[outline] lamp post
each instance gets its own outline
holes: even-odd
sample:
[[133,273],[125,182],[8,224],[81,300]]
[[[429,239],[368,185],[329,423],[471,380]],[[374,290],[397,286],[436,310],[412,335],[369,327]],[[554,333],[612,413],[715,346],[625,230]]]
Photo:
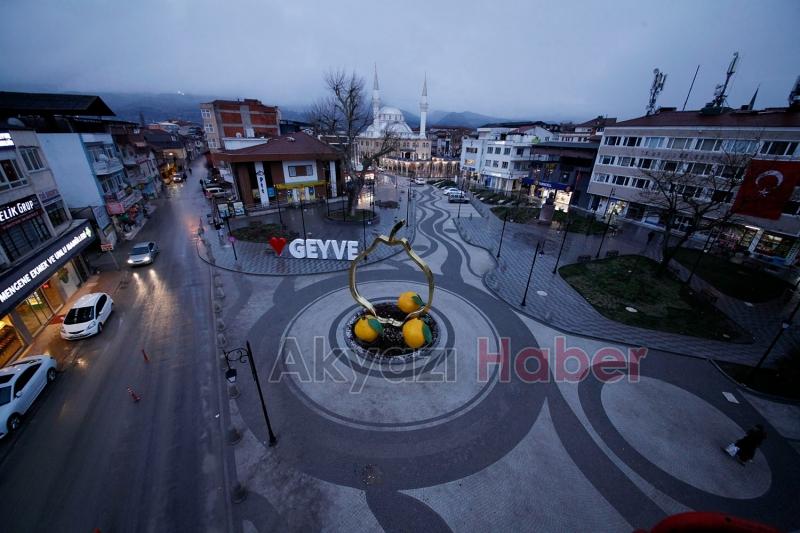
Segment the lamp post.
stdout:
[[284,225],[282,219],[280,204],[279,191],[276,187],[275,192],[275,201],[277,206],[279,218],[280,225],[283,230]]
[[[366,235],[366,215],[365,210],[362,210],[362,222],[363,232],[364,250],[368,249],[367,248]],[[366,253],[364,258],[365,262],[368,260],[368,254],[367,256]]]
[[499,260],[501,254],[501,250],[503,241],[504,233],[508,216],[508,210],[506,209],[504,216],[500,239],[496,256]]
[[[692,279],[695,273],[706,250],[709,246],[713,233],[713,229],[709,231],[709,235],[703,247],[693,265],[688,278],[687,277],[686,285],[689,286]],[[719,232],[714,238],[714,242],[711,243],[711,247],[713,248],[713,246],[719,236]]]
[[605,221],[615,190],[616,189],[612,187],[611,192],[606,204],[603,216],[605,223],[604,230],[601,239],[595,258],[599,259],[601,251],[607,232],[609,225],[610,225],[608,221]]
[[300,199],[300,206],[301,220],[304,238],[304,244],[307,240],[307,237],[305,224],[304,217],[303,194],[302,193],[299,195]]
[[748,383],[752,384],[756,374],[763,364],[782,335],[791,325],[794,318],[800,307],[800,298],[795,307],[787,319],[781,322],[781,329],[776,334],[755,367],[753,367],[748,376],[747,381]]
[[231,383],[235,383],[237,375],[236,369],[231,367],[230,363],[237,361],[241,363],[249,362],[251,373],[256,384],[261,404],[263,414],[267,427],[269,438],[269,447],[277,445],[277,438],[273,431],[266,407],[251,348],[248,340],[245,348],[238,348],[223,352],[226,361],[227,369],[225,372],[226,379]]
[[538,242],[537,243],[527,281],[526,286],[521,304],[522,308],[526,306],[526,300],[532,275],[534,268],[537,256],[539,255],[540,245],[542,243]]
[[560,246],[555,265],[552,272],[554,275],[557,271],[560,259],[565,243],[569,228],[571,224],[572,220],[568,218],[566,226],[564,229],[564,233],[562,237],[562,242]]
[[229,240],[232,246],[235,261],[238,261],[238,258],[235,245],[235,238],[232,236],[231,229],[229,221],[230,216],[226,216],[225,219],[226,224],[228,232]]
[[407,213],[406,220],[410,222],[410,217],[409,219],[410,213],[410,182],[407,189]]

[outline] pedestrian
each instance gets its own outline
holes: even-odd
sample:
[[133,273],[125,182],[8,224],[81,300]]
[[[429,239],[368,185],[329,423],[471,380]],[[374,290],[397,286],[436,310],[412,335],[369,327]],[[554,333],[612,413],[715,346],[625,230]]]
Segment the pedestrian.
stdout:
[[648,245],[651,243],[655,236],[655,233],[652,229],[647,235],[647,243]]
[[190,175],[192,175],[192,169],[191,166],[188,170]]
[[766,437],[766,432],[761,424],[757,424],[751,429],[746,432],[745,436],[726,447],[725,451],[730,455],[736,457],[743,466],[748,462],[752,461],[756,451]]

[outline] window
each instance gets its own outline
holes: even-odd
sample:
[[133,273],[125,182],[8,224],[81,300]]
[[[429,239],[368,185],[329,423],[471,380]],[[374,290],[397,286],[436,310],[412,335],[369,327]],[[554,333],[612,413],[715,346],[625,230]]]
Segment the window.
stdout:
[[211,109],[201,108],[201,112],[202,118],[203,118],[207,119],[211,117]]
[[635,160],[635,158],[631,157],[620,157],[618,162],[618,166],[629,167],[630,167],[634,166]]
[[647,179],[643,178],[633,178],[632,181],[631,186],[636,188],[643,189],[649,188],[649,183],[651,182]]
[[7,159],[5,160],[0,160],[0,190],[8,189],[26,185],[27,181],[23,176],[15,160],[13,159]]
[[713,169],[713,165],[709,164],[701,163],[689,163],[687,168],[687,172],[697,175],[707,175],[711,174]]
[[13,390],[14,396],[25,387],[36,372],[41,366],[41,363],[37,363],[32,365],[24,370],[17,379],[14,385]]
[[645,147],[650,148],[659,148],[663,146],[665,137],[645,137]]
[[620,140],[621,138],[617,136],[607,136],[609,137],[604,137],[604,144],[607,145],[611,146],[615,146],[620,144]]
[[648,169],[655,168],[653,164],[655,160],[654,159],[646,158],[639,158],[637,166],[642,169]]
[[723,150],[729,153],[750,154],[755,154],[759,142],[753,140],[729,139],[724,141],[723,142]]
[[501,167],[502,168],[508,168],[508,163],[507,161],[503,161]]
[[209,123],[205,123],[207,124],[204,124],[204,130],[209,133],[213,133],[214,131],[214,129],[213,124]]
[[800,208],[800,202],[794,201],[788,201],[784,206],[782,210],[783,214],[797,215],[798,211]]
[[45,207],[46,212],[50,220],[53,227],[59,226],[69,220],[64,209],[61,200]]
[[695,150],[710,151],[719,151],[722,147],[722,141],[718,139],[697,139],[695,146]]
[[610,176],[607,174],[596,174],[592,180],[598,183],[605,183],[609,182]]
[[494,167],[498,167],[498,160],[493,160],[492,165]]
[[0,243],[9,259],[13,261],[25,255],[38,247],[50,238],[50,234],[41,214],[33,218],[24,222],[15,225],[0,232]]
[[768,141],[770,142],[765,142],[760,151],[761,154],[781,156],[786,155],[793,155],[797,148],[798,144],[797,142],[781,141]]
[[312,165],[289,165],[289,177],[309,176],[313,176],[313,169]]
[[668,172],[676,172],[678,168],[678,162],[676,161],[668,161],[668,160],[663,162],[662,166],[662,170]]
[[506,147],[503,152],[504,155],[509,155],[511,150],[511,148],[510,147]]
[[727,191],[718,191],[713,192],[711,199],[715,202],[720,203],[730,203],[733,197],[733,192]]
[[684,149],[688,148],[691,144],[692,139],[688,138],[673,138],[669,140],[668,148],[673,149]]
[[622,176],[614,175],[611,181],[614,185],[627,186],[629,181],[629,178],[625,176]]
[[521,156],[524,154],[524,148],[516,148],[516,155]]
[[614,156],[606,155],[602,155],[601,158],[600,163],[606,165],[613,165],[615,161],[615,157]]
[[23,148],[19,150],[26,168],[29,171],[35,171],[43,169],[44,165],[39,155],[37,148],[33,147],[29,148]]
[[213,148],[214,149],[218,148],[218,144],[216,140],[212,138],[208,140],[208,144],[209,148]]
[[632,147],[636,147],[640,145],[641,141],[641,137],[626,137],[625,139],[624,146]]
[[98,300],[95,307],[96,309],[96,316],[98,316],[99,317],[104,307],[107,300],[107,297],[103,294]]

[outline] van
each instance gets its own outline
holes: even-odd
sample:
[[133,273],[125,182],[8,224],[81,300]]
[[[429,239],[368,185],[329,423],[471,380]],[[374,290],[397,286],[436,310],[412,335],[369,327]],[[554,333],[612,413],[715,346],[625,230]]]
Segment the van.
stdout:
[[468,199],[466,195],[461,191],[453,191],[448,194],[448,203],[468,203]]
[[213,185],[205,188],[205,193],[207,197],[211,197],[217,195],[215,194],[224,193],[225,192],[223,188],[218,186],[213,186]]

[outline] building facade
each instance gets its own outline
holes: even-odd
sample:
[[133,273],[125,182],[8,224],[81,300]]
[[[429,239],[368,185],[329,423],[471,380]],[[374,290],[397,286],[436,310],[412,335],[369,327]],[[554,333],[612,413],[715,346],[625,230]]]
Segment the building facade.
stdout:
[[276,106],[266,106],[256,99],[246,99],[242,100],[216,100],[206,103],[202,103],[200,107],[204,131],[209,149],[214,153],[225,149],[223,139],[240,137],[251,138],[268,137],[280,135],[280,109]]
[[[660,170],[685,173],[722,180],[729,178],[733,170],[723,164],[727,154],[753,155],[744,182],[728,196],[715,199],[728,206],[725,211],[737,211],[736,204],[754,185],[760,196],[755,205],[769,203],[774,192],[780,204],[777,211],[767,217],[739,212],[733,218],[734,223],[719,236],[719,245],[735,251],[745,251],[757,258],[779,265],[792,264],[797,256],[800,231],[800,191],[797,187],[800,163],[800,106],[789,108],[777,108],[758,111],[748,109],[738,110],[723,109],[679,112],[672,108],[663,108],[654,114],[618,123],[606,128],[599,148],[588,190],[591,209],[656,227],[662,226],[661,218],[647,191],[653,189],[653,180],[646,175]],[[702,187],[694,187],[687,193],[700,200],[710,200],[712,192]],[[776,168],[752,177],[750,170],[767,165]],[[680,230],[691,223],[687,216],[680,221]]]
[[594,119],[578,124],[562,125],[557,139],[561,142],[599,142],[605,128],[616,123],[617,119],[607,117],[599,116]]
[[95,233],[86,220],[73,220],[65,205],[48,160],[39,143],[35,131],[0,128],[0,366],[4,365],[28,346],[62,308],[67,300],[88,277],[89,269],[80,252],[95,240]]
[[537,124],[512,128],[506,127],[479,127],[476,133],[463,139],[460,162],[462,177],[474,185],[508,193],[518,191],[523,184],[523,180],[529,176],[533,152],[532,147],[536,144],[553,140],[557,135]]
[[296,204],[303,202],[312,202],[337,197],[343,193],[344,185],[339,152],[314,137],[301,132],[265,139],[241,140],[250,144],[239,148],[222,151],[214,155],[215,161],[224,162],[232,177],[237,199],[249,210],[269,208],[274,202]]
[[568,211],[571,206],[575,206],[587,208],[590,198],[587,192],[593,166],[600,143],[578,142],[560,142],[550,141],[533,145],[530,175],[523,183],[532,187],[531,195],[540,200],[542,204],[552,204],[556,210]]

